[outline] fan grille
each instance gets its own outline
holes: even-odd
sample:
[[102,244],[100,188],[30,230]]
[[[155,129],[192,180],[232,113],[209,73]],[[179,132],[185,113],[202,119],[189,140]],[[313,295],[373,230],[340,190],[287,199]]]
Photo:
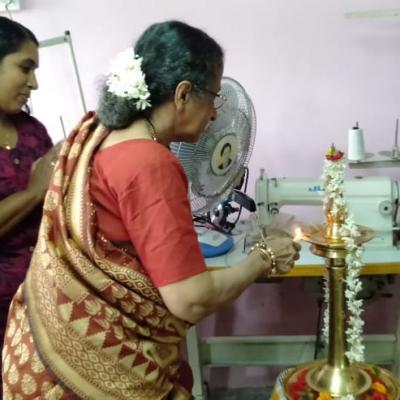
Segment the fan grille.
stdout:
[[256,125],[256,119],[253,104],[242,86],[232,78],[223,77],[221,88],[221,94],[227,97],[227,102],[217,112],[217,119],[212,122],[201,136],[197,143],[193,144],[178,142],[171,143],[171,149],[180,161],[190,182],[190,201],[192,212],[196,214],[204,213],[210,210],[222,199],[227,197],[238,183],[242,175],[244,167],[248,164],[254,144]]

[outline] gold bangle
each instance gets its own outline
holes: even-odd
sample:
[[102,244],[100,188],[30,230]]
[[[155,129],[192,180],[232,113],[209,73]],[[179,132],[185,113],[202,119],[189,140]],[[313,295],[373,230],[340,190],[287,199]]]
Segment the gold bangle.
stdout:
[[266,246],[265,245],[265,250],[269,255],[270,257],[273,270],[276,269],[276,258],[275,254],[270,247]]
[[255,245],[250,249],[249,254],[257,250],[259,251],[261,255],[263,260],[266,262],[270,263],[272,266],[272,261],[269,254],[263,249],[259,246]]
[[255,244],[250,250],[251,251],[257,248],[265,251],[266,252],[267,252],[270,263],[271,261],[272,267],[276,267],[276,258],[275,254],[271,248],[266,245],[264,241],[263,241]]
[[269,263],[271,267],[271,272],[267,273],[267,277],[271,274],[276,274],[276,257],[273,251],[263,242],[258,242],[252,247],[251,248],[249,254],[254,251],[257,250],[261,253],[263,260]]

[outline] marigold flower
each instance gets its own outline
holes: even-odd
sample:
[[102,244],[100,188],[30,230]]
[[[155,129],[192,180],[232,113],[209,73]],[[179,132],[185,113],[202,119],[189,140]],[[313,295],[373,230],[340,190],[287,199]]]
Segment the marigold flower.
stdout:
[[327,392],[320,392],[316,400],[332,400],[332,399],[331,395]]
[[384,384],[380,383],[382,382],[375,381],[372,385],[372,387],[371,388],[376,391],[383,394],[387,394],[387,389]]
[[271,399],[274,400],[280,400],[280,396],[278,392],[275,390],[272,394]]

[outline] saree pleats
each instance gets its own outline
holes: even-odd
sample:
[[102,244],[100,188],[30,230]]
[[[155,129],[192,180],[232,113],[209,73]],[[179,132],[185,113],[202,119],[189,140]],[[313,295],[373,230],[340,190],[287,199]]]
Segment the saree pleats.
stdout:
[[[10,370],[26,371],[37,358],[43,366],[42,375],[29,374],[35,388],[27,398],[40,394],[45,398],[120,399],[190,399],[190,394],[177,383],[179,362],[179,345],[188,328],[188,324],[172,315],[165,306],[158,292],[146,275],[139,261],[126,250],[116,247],[97,231],[95,210],[90,198],[89,181],[91,164],[95,151],[109,131],[97,123],[95,115],[89,112],[64,144],[45,201],[39,237],[26,280],[11,307],[9,325],[13,330],[13,335],[7,337],[3,357],[7,364],[4,369],[5,395],[15,393],[21,385],[22,378],[10,380]],[[27,360],[22,366],[14,348],[22,345],[28,348]],[[24,342],[14,338],[18,330]],[[47,382],[48,392],[43,388],[43,382]],[[56,392],[58,397],[44,397]]]

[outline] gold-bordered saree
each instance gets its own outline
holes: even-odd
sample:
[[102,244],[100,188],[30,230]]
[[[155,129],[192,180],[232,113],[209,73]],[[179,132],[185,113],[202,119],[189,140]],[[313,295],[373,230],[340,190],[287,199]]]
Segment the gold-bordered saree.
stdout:
[[38,241],[26,279],[13,301],[10,311],[3,355],[4,398],[41,399],[134,399],[142,400],[163,399],[190,399],[191,395],[179,383],[179,345],[190,325],[170,314],[158,292],[144,272],[138,260],[128,252],[113,245],[97,232],[94,209],[90,199],[89,182],[91,160],[99,145],[108,133],[106,129],[97,123],[95,114],[89,113],[82,120],[63,145],[44,204],[43,216]]

